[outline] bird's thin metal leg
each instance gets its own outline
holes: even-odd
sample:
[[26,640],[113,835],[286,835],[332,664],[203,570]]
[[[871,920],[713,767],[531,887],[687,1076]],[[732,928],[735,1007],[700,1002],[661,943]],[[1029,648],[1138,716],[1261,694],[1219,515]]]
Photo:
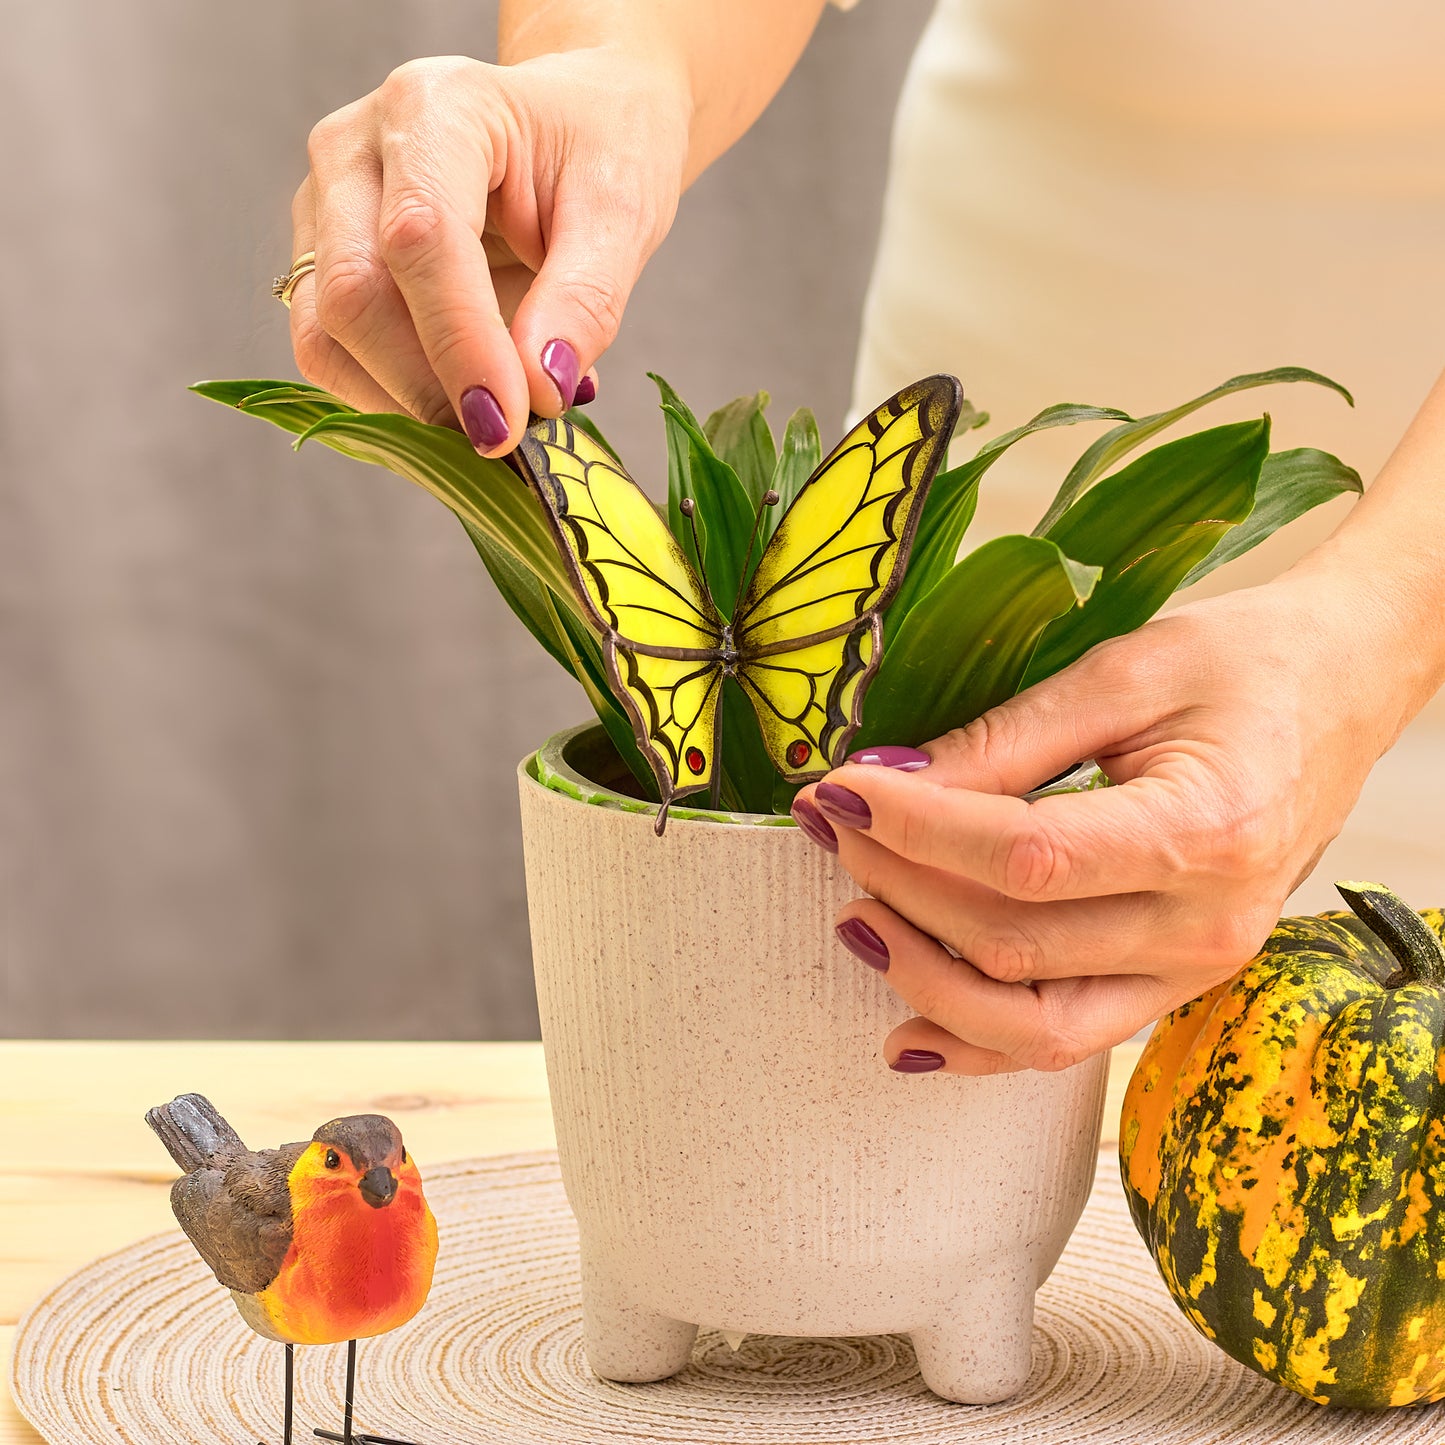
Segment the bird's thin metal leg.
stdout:
[[[292,1445],[294,1405],[294,1346],[289,1342],[284,1345],[285,1352],[283,1445]],[[258,1442],[258,1445],[265,1445],[265,1442]]]
[[411,1445],[411,1443],[373,1434],[353,1433],[353,1420],[355,1385],[357,1341],[351,1340],[348,1347],[347,1372],[344,1405],[343,1433],[338,1433],[317,1428],[313,1432],[316,1437],[342,1445]]
[[347,1367],[344,1405],[343,1445],[353,1445],[353,1419],[355,1384],[357,1343],[355,1338],[348,1343]]
[[294,1406],[294,1345],[288,1341],[285,1346],[285,1383],[283,1445],[292,1445]]

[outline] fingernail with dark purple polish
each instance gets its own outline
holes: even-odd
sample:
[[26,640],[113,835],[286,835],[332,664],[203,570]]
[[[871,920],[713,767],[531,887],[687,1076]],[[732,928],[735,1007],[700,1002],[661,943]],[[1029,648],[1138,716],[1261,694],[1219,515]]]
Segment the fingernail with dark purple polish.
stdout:
[[492,451],[506,440],[509,430],[504,414],[492,393],[483,386],[475,386],[463,391],[460,402],[461,418],[466,433],[474,448],[483,453]]
[[848,755],[846,761],[850,763],[883,766],[906,772],[913,772],[928,767],[931,762],[929,755],[915,748],[898,745],[880,745],[860,750]]
[[830,820],[849,828],[865,828],[871,825],[872,819],[871,810],[867,802],[852,790],[830,782],[823,782],[818,785],[814,795],[819,810]]
[[573,405],[580,406],[589,404],[596,398],[597,390],[595,380],[589,375],[583,375],[577,385]]
[[861,919],[851,918],[836,926],[835,931],[842,944],[859,959],[879,972],[885,972],[889,969],[890,958],[888,949],[882,938]]
[[943,1067],[945,1060],[943,1056],[933,1051],[913,1049],[903,1051],[890,1067],[896,1072],[913,1074],[933,1072]]
[[540,358],[542,367],[558,391],[564,410],[572,406],[578,389],[580,365],[577,353],[570,343],[562,339],[553,339],[543,347]]
[[838,842],[833,829],[813,804],[806,799],[797,798],[792,805],[791,814],[798,827],[818,846],[832,853],[838,853]]

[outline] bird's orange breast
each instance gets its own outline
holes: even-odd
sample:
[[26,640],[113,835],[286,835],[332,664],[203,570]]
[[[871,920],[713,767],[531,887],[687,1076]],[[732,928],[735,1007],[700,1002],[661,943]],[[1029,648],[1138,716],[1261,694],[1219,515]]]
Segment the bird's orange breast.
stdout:
[[276,1279],[256,1297],[277,1337],[298,1344],[327,1344],[382,1334],[410,1320],[422,1306],[430,1289],[437,1250],[437,1229],[418,1182],[402,1181],[395,1198],[381,1209],[367,1204],[357,1189],[337,1181],[338,1187],[307,1189],[293,1182],[293,1239]]

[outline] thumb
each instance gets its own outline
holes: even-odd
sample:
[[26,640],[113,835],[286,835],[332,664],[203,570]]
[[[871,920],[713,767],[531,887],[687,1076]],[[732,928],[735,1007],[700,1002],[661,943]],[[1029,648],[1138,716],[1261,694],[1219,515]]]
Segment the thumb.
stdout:
[[573,404],[579,382],[616,338],[628,300],[644,264],[660,239],[645,218],[641,203],[614,190],[606,193],[576,187],[559,195],[553,214],[553,227],[543,264],[516,313],[511,333],[527,374],[533,412],[554,417]]
[[987,792],[1018,796],[1042,785],[1079,763],[1124,750],[1158,718],[1149,701],[1153,690],[1130,659],[1134,650],[1104,644],[1066,668],[985,712],[972,722],[927,745],[933,763],[928,774],[931,781]]

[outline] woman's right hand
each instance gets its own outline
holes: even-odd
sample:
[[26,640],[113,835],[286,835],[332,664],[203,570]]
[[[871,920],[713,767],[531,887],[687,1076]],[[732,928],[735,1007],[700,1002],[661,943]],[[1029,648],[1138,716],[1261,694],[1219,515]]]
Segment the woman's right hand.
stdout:
[[293,257],[314,249],[317,269],[292,294],[291,335],[303,376],[365,411],[403,409],[430,423],[460,424],[481,454],[497,456],[515,447],[530,413],[555,416],[595,387],[589,370],[615,338],[628,297],[644,264],[670,228],[684,182],[692,101],[681,69],[599,47],[552,54],[501,67],[457,57],[416,60],[399,67],[375,92],[321,120],[309,138],[310,171],[293,202]]

